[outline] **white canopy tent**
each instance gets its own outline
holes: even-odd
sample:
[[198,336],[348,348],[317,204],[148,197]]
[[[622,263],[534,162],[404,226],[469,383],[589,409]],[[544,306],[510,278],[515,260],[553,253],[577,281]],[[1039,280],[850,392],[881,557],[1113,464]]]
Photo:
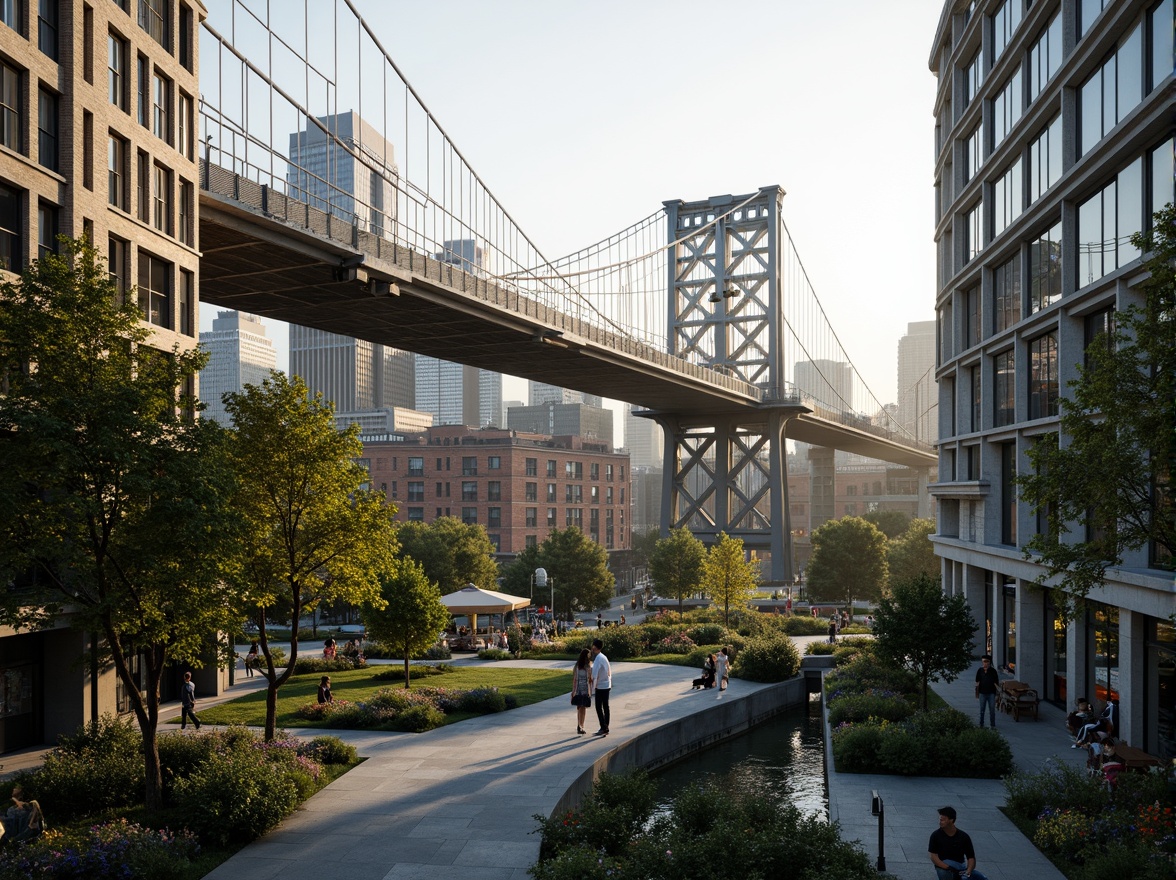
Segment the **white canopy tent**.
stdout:
[[528,597],[519,597],[480,588],[473,584],[468,584],[462,589],[441,597],[441,601],[453,615],[468,614],[471,620],[471,635],[476,636],[477,630],[477,614],[487,614],[506,613],[530,605],[531,601]]

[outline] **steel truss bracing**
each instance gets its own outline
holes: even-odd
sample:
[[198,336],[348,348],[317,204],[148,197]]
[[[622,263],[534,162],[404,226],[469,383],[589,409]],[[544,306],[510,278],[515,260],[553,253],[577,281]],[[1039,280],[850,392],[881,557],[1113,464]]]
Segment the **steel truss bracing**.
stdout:
[[793,574],[787,496],[785,431],[789,417],[807,410],[785,395],[783,298],[780,265],[780,208],[784,192],[778,187],[768,187],[750,195],[714,197],[701,202],[665,202],[671,246],[668,262],[668,340],[671,352],[755,385],[765,391],[764,402],[756,411],[732,412],[650,413],[664,428],[663,529],[686,527],[709,544],[722,532],[742,539],[749,550],[770,554],[770,580],[776,584],[790,581]]

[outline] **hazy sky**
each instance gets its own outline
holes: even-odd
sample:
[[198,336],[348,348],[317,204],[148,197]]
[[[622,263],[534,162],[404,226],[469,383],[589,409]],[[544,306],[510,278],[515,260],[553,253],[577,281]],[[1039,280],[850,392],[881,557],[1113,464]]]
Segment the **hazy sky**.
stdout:
[[[576,3],[553,0],[352,0],[395,62],[499,201],[548,257],[558,257],[627,227],[672,199],[691,200],[778,184],[786,190],[782,212],[806,271],[842,343],[880,401],[896,400],[897,342],[909,322],[933,319],[935,255],[932,239],[933,77],[927,65],[942,0],[729,0],[722,4],[682,0],[604,0]],[[503,399],[525,399],[525,381],[506,379]],[[279,345],[279,367],[286,365],[285,333],[277,326],[269,331]],[[202,313],[202,328],[209,329],[216,308]]]

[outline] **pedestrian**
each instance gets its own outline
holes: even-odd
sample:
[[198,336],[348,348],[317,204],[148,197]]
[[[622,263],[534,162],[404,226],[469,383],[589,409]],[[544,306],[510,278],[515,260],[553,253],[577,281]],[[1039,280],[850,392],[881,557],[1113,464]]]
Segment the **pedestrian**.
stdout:
[[181,730],[186,729],[187,720],[191,718],[196,730],[200,729],[201,723],[195,714],[194,709],[196,700],[194,683],[190,672],[184,672],[183,683],[181,687]]
[[786,604],[786,615],[791,617],[792,613],[792,597],[788,597]]
[[330,677],[324,674],[321,678],[317,698],[319,704],[333,703]]
[[623,626],[626,625],[626,618],[624,614],[620,615],[619,625]]
[[571,704],[576,707],[577,715],[577,734],[582,735],[586,733],[584,726],[587,708],[592,702],[593,681],[592,672],[593,668],[588,649],[582,649],[580,653],[573,671],[573,683],[571,697]]
[[245,657],[245,668],[247,677],[253,677],[254,669],[259,667],[259,646],[257,641],[253,640]]
[[596,617],[597,629],[601,629],[603,626],[603,621],[602,614],[598,612]]
[[946,806],[939,809],[939,828],[931,834],[928,850],[932,862],[936,869],[938,880],[987,880],[986,876],[974,869],[976,861],[974,848],[971,839],[967,833],[957,828],[955,823],[957,815],[954,807]]
[[819,607],[814,605],[810,607],[811,616],[815,619],[819,617]]
[[992,727],[996,728],[995,717],[995,703],[999,677],[997,672],[992,666],[992,655],[985,654],[981,660],[981,667],[977,670],[975,678],[975,695],[979,703],[979,727],[984,728],[984,721],[985,709],[988,709],[989,719]]
[[850,624],[850,619],[849,615],[847,611],[842,611],[840,619],[840,628],[843,629],[847,628]]
[[837,629],[836,615],[830,618],[827,631],[828,633],[828,642],[833,645],[836,641]]
[[728,684],[729,660],[728,648],[724,646],[716,656],[716,678],[719,683],[720,690],[725,690]]
[[593,640],[591,650],[596,713],[601,727],[594,735],[607,736],[609,732],[610,717],[609,698],[611,687],[611,668],[607,656],[602,652],[603,642],[598,638]]

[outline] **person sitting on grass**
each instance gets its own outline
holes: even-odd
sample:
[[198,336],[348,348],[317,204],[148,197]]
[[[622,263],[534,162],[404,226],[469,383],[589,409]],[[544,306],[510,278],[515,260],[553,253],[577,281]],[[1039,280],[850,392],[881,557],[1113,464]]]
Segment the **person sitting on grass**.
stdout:
[[34,799],[25,801],[22,787],[18,784],[12,789],[12,804],[0,820],[0,832],[6,842],[21,842],[32,839],[40,835],[44,829],[44,818],[38,801]]

